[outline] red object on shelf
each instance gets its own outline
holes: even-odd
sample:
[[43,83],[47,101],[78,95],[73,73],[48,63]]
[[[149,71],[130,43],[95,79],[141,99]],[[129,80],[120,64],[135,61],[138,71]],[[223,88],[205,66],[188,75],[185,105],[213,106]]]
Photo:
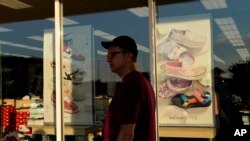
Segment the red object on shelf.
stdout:
[[30,134],[31,132],[31,128],[29,127],[27,127],[27,120],[30,116],[30,113],[27,111],[16,111],[16,108],[13,106],[2,106],[1,109],[1,124],[3,128],[7,128],[12,131],[19,131],[21,126],[28,128],[22,133]]
[[1,109],[1,123],[4,128],[9,128],[11,130],[15,130],[15,116],[16,110],[14,106],[9,106],[10,105],[6,106],[2,106]]

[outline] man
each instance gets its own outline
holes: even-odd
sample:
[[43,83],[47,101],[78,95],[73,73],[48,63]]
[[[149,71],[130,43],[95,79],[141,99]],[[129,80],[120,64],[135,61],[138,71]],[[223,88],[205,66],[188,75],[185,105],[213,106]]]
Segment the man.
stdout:
[[109,64],[111,71],[117,74],[122,80],[122,82],[113,97],[106,115],[104,123],[104,131],[103,133],[104,141],[155,141],[156,139],[155,109],[155,97],[153,89],[149,81],[144,77],[142,73],[136,70],[136,65],[135,65],[138,53],[137,46],[135,42],[131,37],[127,36],[120,36],[109,42],[101,42],[102,46],[108,50],[108,52],[106,60]]

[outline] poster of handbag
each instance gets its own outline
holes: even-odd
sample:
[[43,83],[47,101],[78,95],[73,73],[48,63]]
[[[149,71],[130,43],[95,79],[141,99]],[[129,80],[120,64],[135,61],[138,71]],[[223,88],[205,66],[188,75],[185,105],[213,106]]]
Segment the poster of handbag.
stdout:
[[160,126],[214,126],[213,113],[213,106],[212,102],[213,97],[212,88],[212,73],[211,75],[212,63],[211,30],[210,17],[207,15],[190,15],[192,16],[165,18],[159,19],[156,28],[156,57],[157,55],[156,61],[157,69],[156,67],[157,87],[158,111],[158,120]]
[[[91,26],[83,26],[65,27],[64,30],[63,57],[62,64],[62,89],[64,109],[64,123],[72,125],[93,125],[92,90],[92,74],[92,58],[93,38],[93,30]],[[50,29],[46,29],[44,33],[44,71],[44,91],[44,111],[46,111],[44,114],[44,123],[51,123],[55,124],[55,118],[56,100],[55,77],[55,68],[56,64],[55,59],[54,34],[54,30]]]

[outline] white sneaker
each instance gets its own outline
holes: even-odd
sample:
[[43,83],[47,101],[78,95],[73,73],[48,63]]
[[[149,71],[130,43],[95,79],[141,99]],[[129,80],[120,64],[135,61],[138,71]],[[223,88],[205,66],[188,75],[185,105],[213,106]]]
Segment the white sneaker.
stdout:
[[21,132],[30,132],[30,129],[24,125],[19,125],[19,127],[18,131]]
[[182,53],[187,51],[187,49],[181,46],[174,41],[166,41],[158,45],[158,53],[165,57],[166,57],[172,60],[177,60],[180,56]]
[[189,48],[198,49],[204,47],[204,46],[206,42],[206,37],[201,36],[193,34],[194,33],[190,33],[192,32],[188,30],[180,30],[172,29],[170,33],[168,38],[170,39],[168,40],[176,41],[176,42]]

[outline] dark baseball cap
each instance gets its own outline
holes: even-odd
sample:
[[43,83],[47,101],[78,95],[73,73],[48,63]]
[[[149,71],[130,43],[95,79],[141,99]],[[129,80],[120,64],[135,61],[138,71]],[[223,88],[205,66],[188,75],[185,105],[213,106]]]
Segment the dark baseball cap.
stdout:
[[131,52],[136,58],[138,54],[137,46],[134,40],[134,39],[131,38],[131,37],[124,35],[122,36],[117,37],[111,41],[102,41],[101,43],[103,47],[107,49],[111,46],[117,46],[125,50],[126,51]]

